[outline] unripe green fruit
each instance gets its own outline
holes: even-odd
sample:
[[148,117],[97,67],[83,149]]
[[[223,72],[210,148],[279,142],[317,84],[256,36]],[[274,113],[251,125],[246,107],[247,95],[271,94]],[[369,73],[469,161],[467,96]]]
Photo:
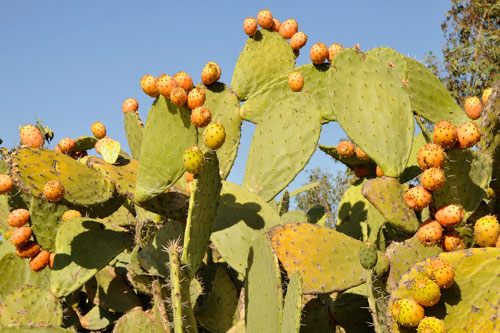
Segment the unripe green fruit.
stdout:
[[413,298],[420,304],[424,306],[431,306],[435,304],[439,301],[441,294],[439,285],[435,282],[426,277],[422,277],[420,278],[416,278],[413,284],[412,289]]
[[371,269],[375,267],[377,263],[377,250],[375,245],[371,243],[365,243],[360,249],[358,255],[359,253],[359,259],[362,266],[366,269]]
[[193,145],[193,146],[188,147],[183,154],[183,163],[187,171],[193,174],[198,174],[201,170],[203,166],[204,159],[203,154],[198,146]]

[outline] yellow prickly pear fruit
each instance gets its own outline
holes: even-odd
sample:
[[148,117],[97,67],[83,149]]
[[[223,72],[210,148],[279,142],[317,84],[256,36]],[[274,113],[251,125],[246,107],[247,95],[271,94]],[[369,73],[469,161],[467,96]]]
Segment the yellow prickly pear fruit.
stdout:
[[222,146],[225,141],[226,135],[225,130],[222,124],[217,122],[211,122],[205,129],[203,133],[203,139],[204,143],[207,147],[211,149],[216,150]]
[[493,89],[492,88],[488,88],[484,90],[482,94],[482,101],[483,105],[486,105],[488,101],[489,97],[491,94]]
[[346,140],[342,140],[344,141],[339,142],[337,146],[337,153],[342,157],[349,157],[354,155],[356,151],[356,147],[355,146],[352,142]]
[[424,317],[424,308],[416,301],[412,298],[406,298],[404,299],[400,299],[394,302],[392,306],[392,314],[397,323],[402,326],[410,328],[412,327],[416,327],[419,323]]
[[491,247],[495,246],[498,239],[500,235],[500,225],[496,217],[491,215],[487,215],[477,220],[474,227],[474,234],[476,242],[480,247]]

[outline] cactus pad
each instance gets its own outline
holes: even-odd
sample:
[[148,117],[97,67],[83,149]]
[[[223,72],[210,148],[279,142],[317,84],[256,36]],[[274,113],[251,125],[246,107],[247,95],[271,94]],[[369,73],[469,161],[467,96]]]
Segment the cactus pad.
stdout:
[[152,333],[157,333],[154,323],[153,319],[151,315],[141,310],[134,310],[129,312],[124,315],[117,321],[113,330],[113,333],[127,333],[131,332]]
[[98,140],[96,137],[90,136],[82,136],[75,139],[75,151],[77,152],[81,152],[89,150],[94,149],[96,144]]
[[30,208],[31,227],[36,237],[37,242],[45,251],[53,252],[55,248],[55,239],[58,229],[62,222],[62,216],[65,211],[69,209],[68,207],[60,204],[56,204],[37,198],[32,198]]
[[80,323],[82,327],[88,330],[102,330],[107,327],[114,323],[120,316],[119,314],[115,313],[109,312],[97,306],[95,306],[80,319]]
[[300,325],[302,306],[302,281],[300,275],[297,273],[293,273],[288,284],[287,289],[284,305],[283,314],[283,321],[282,332],[287,333],[300,332]]
[[134,112],[129,112],[124,115],[124,123],[125,131],[129,147],[133,157],[137,160],[140,156],[140,152],[141,146],[144,130],[144,126],[142,125],[138,115]]
[[318,146],[320,150],[329,155],[337,161],[341,162],[349,168],[353,170],[355,166],[359,165],[363,165],[370,164],[374,166],[376,165],[371,161],[362,160],[355,155],[353,155],[349,157],[343,157],[338,154],[336,146],[327,146],[319,144]]
[[407,58],[401,54],[390,48],[386,47],[379,47],[370,50],[366,52],[366,54],[374,56],[378,58],[387,64],[396,75],[402,80],[407,78],[408,72],[407,74],[408,67],[407,62]]

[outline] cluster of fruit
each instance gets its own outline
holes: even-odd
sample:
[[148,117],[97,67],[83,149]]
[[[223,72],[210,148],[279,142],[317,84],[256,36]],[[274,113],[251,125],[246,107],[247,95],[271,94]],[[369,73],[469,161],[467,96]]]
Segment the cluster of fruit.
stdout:
[[454,270],[447,260],[439,258],[427,258],[425,265],[425,273],[413,280],[412,291],[412,297],[399,299],[392,304],[392,313],[393,317],[399,325],[409,328],[417,327],[417,332],[421,333],[426,332],[433,332],[437,333],[446,332],[446,328],[443,321],[434,317],[425,317],[425,312],[424,307],[429,307],[438,303],[441,297],[441,289],[446,289],[453,285],[455,276]]
[[[361,148],[356,146],[351,142],[347,140],[343,140],[338,143],[337,147],[337,151],[338,155],[342,158],[347,158],[351,157],[355,155],[358,159],[366,162],[366,164],[362,164],[354,166],[354,172],[357,178],[367,177],[370,173],[370,169],[369,164],[372,160]],[[381,169],[377,166],[376,172],[379,177],[383,176]]]

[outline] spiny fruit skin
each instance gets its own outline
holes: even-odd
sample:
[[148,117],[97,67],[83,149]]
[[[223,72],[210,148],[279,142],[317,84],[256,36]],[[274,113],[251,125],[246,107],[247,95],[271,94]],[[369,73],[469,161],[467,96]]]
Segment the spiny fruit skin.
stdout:
[[244,20],[243,25],[243,29],[246,35],[247,34],[249,37],[253,37],[257,31],[258,28],[257,21],[254,17],[248,17]]
[[218,72],[216,81],[220,80],[221,76],[221,69],[219,65],[215,62],[213,61],[211,61],[207,63],[207,65],[214,66],[216,67],[217,71]]
[[74,139],[70,138],[63,138],[58,142],[58,146],[59,146],[62,153],[68,155],[74,152],[76,147],[76,143]]
[[224,127],[221,123],[215,122],[211,122],[205,129],[203,133],[203,140],[205,145],[209,148],[215,150],[219,149],[225,141],[226,135]]
[[202,70],[201,74],[201,78],[202,82],[206,85],[210,85],[217,81],[220,77],[220,67],[214,62],[210,62],[206,64]]
[[432,167],[427,169],[422,173],[421,180],[421,185],[426,189],[430,191],[436,191],[440,189],[441,189],[445,182],[445,175],[442,169]]
[[447,332],[446,327],[443,321],[437,318],[433,317],[424,317],[420,322],[417,328],[417,333],[445,333]]
[[264,10],[260,10],[257,16],[257,20],[259,25],[264,28],[269,29],[267,28],[272,28],[273,24],[273,16],[270,10],[266,9]]
[[431,193],[427,191],[424,187],[419,185],[409,189],[405,195],[405,202],[407,206],[414,210],[421,210],[428,206],[432,202],[432,197]]
[[41,271],[42,270],[49,264],[50,260],[50,255],[47,251],[41,250],[37,255],[30,260],[30,264],[29,266],[32,271],[37,272]]
[[445,157],[444,150],[438,144],[430,143],[423,146],[418,152],[417,157],[417,161],[421,169],[424,170],[430,167],[441,168],[444,166],[445,161]]
[[464,214],[462,207],[454,204],[450,204],[440,208],[436,211],[435,216],[436,221],[440,223],[444,227],[451,227],[461,222],[463,218]]
[[91,130],[93,134],[96,138],[100,139],[106,136],[106,129],[105,125],[101,122],[97,121],[98,122],[94,122],[91,126]]
[[129,98],[125,100],[122,105],[122,112],[125,114],[129,112],[134,112],[138,111],[138,106],[139,108],[138,101],[135,99],[133,98]]
[[157,85],[157,78],[151,75],[147,74],[141,78],[140,83],[141,87],[145,93],[149,96],[154,98],[158,97],[160,93],[159,92]]
[[484,90],[482,94],[482,101],[483,105],[486,105],[488,101],[489,97],[491,94],[493,89],[492,88],[488,88]]
[[187,104],[188,108],[192,110],[198,107],[202,107],[205,102],[206,98],[206,94],[204,89],[200,88],[193,88],[195,89],[191,90],[187,96]]
[[11,211],[7,217],[7,222],[9,226],[14,227],[21,227],[30,221],[30,214],[28,210],[22,208]]
[[435,126],[433,132],[433,139],[434,143],[439,145],[445,150],[452,149],[456,144],[458,140],[458,136],[456,128],[454,125],[447,121],[439,121]]
[[422,224],[419,228],[417,232],[417,236],[421,244],[425,246],[433,246],[439,243],[441,239],[443,232],[442,226],[435,220],[429,219]]
[[304,32],[300,31],[299,31],[292,36],[289,43],[292,48],[292,49],[297,50],[301,48],[307,43],[308,37]]
[[465,243],[458,232],[455,230],[448,230],[443,233],[442,241],[441,244],[444,251],[448,252],[452,251],[456,251],[465,249]]
[[33,148],[39,148],[43,146],[45,142],[45,140],[40,130],[34,126],[29,124],[24,126],[20,129],[20,139],[23,145]]
[[187,95],[186,91],[183,88],[179,87],[175,87],[171,92],[170,98],[173,104],[180,106],[184,105],[187,101]]
[[491,215],[487,215],[477,220],[474,227],[474,234],[476,242],[480,247],[494,247],[500,235],[500,225],[496,217]]
[[458,148],[465,149],[473,147],[481,138],[481,133],[477,125],[473,123],[465,123],[456,128],[457,130],[458,140],[456,146]]
[[177,82],[171,76],[166,74],[163,74],[158,77],[157,81],[157,85],[159,93],[163,96],[168,99],[170,99],[171,91],[178,86]]
[[293,19],[288,19],[281,23],[279,30],[280,35],[284,37],[286,39],[290,39],[298,30],[298,23]]
[[330,46],[328,49],[328,58],[329,62],[333,62],[332,61],[336,53],[341,52],[339,51],[343,50],[343,46],[341,44],[335,43],[331,45]]
[[198,107],[191,111],[191,121],[195,126],[200,128],[205,127],[210,123],[211,119],[211,114],[209,109],[205,107]]
[[10,192],[14,186],[14,184],[12,178],[8,175],[4,174],[0,174],[0,195]]
[[32,258],[37,255],[40,251],[40,247],[36,242],[32,241],[28,241],[26,244],[16,249],[16,254],[21,258]]
[[416,327],[419,323],[424,317],[424,308],[416,301],[412,298],[406,298],[395,301],[392,307],[392,314],[397,323],[402,326],[409,328]]
[[68,210],[64,212],[62,216],[62,221],[65,222],[69,221],[71,219],[79,217],[82,217],[82,215],[79,211],[75,210]]
[[327,47],[324,43],[320,42],[313,45],[310,50],[310,57],[311,61],[315,64],[320,64],[324,63],[328,56],[328,49]]
[[183,162],[184,166],[186,169],[186,171],[191,173],[195,175],[198,174],[201,170],[203,166],[204,159],[203,154],[198,146],[193,145],[189,147],[184,151],[183,156]]
[[183,88],[186,92],[187,93],[193,89],[194,85],[193,86],[193,81],[189,74],[186,73],[186,72],[180,71],[175,74],[174,75],[174,79],[177,83],[178,87],[179,87]]
[[288,83],[291,89],[295,92],[301,91],[304,85],[304,79],[302,75],[299,71],[294,71],[289,74],[288,79]]
[[349,157],[354,155],[356,150],[356,149],[355,145],[351,142],[346,140],[342,140],[344,141],[339,142],[337,146],[337,153],[342,157]]
[[356,177],[360,178],[368,176],[370,173],[369,167],[367,165],[363,164],[364,165],[356,165],[354,168],[354,173]]
[[383,177],[384,175],[384,174],[380,167],[377,165],[376,169],[376,173],[377,177]]
[[372,159],[367,155],[367,154],[363,152],[361,148],[359,146],[355,148],[355,153],[358,159],[367,161]]
[[441,294],[439,285],[435,282],[426,277],[415,278],[412,288],[412,293],[413,297],[420,305],[428,307],[428,306],[432,306],[438,302],[440,298]]
[[425,269],[427,276],[438,284],[440,288],[445,289],[449,288],[454,282],[455,273],[452,267],[449,262],[442,258],[438,258],[428,259],[426,261]]
[[31,227],[27,226],[22,226],[24,227],[20,227],[13,231],[10,240],[12,244],[16,247],[21,247],[27,243],[30,239],[32,235],[32,231]]
[[43,192],[44,196],[48,201],[53,202],[58,202],[64,197],[65,191],[64,187],[60,181],[56,180],[49,180],[45,185],[43,189]]
[[465,99],[465,103],[464,106],[466,114],[473,120],[480,118],[482,106],[481,101],[477,96],[473,96]]
[[273,25],[272,27],[274,31],[279,33],[280,26],[281,24],[279,20],[275,18],[273,18]]

